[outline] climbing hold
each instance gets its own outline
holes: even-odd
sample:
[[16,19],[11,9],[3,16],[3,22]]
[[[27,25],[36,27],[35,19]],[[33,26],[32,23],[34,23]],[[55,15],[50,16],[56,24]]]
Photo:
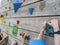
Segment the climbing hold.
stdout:
[[20,35],[20,36],[24,37],[25,33],[21,32]]
[[54,30],[52,26],[48,24],[47,23],[45,29],[47,34],[49,34],[49,35],[54,33]]
[[0,15],[4,15],[3,16],[5,15],[4,12]]
[[0,17],[4,17],[4,15],[1,15]]
[[9,7],[9,10],[11,10],[11,7]]
[[30,36],[28,36],[30,35],[26,36],[27,40],[30,40]]
[[5,30],[7,33],[9,29],[8,25],[6,28],[5,26]]
[[19,22],[21,21],[17,20],[17,24],[21,23]]
[[23,0],[23,2],[26,2],[26,0]]
[[3,15],[0,16],[0,20],[2,23],[6,23],[6,21]]
[[43,10],[45,7],[45,2],[46,1],[42,0],[40,2],[40,10]]
[[34,8],[29,8],[29,12],[32,16],[34,9]]
[[9,13],[6,13],[6,17],[8,14]]
[[26,38],[24,39],[30,40],[30,35],[29,35],[25,33],[21,32],[20,35],[21,36]]
[[7,9],[7,7],[4,8]]
[[14,8],[14,12],[16,13],[21,6],[22,5],[22,1],[20,0],[14,0],[13,4]]
[[14,24],[13,27],[12,34],[15,36],[17,36],[18,30],[18,25]]

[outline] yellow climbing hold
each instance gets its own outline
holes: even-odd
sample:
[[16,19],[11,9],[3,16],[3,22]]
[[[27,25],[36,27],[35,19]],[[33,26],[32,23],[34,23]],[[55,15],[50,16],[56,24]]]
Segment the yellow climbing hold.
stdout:
[[2,23],[6,23],[6,22],[5,18],[1,17],[0,16],[0,20]]
[[7,33],[9,29],[8,25],[6,28],[5,26],[5,30]]
[[0,22],[5,23],[6,23],[6,21],[3,15],[1,15],[0,18]]
[[3,16],[6,14],[2,13]]

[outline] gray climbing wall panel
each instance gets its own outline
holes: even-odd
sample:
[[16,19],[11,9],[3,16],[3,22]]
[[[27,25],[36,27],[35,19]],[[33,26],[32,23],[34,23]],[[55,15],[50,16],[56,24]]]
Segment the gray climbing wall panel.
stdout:
[[[46,16],[53,15],[60,15],[60,1],[58,0],[45,0],[46,4],[44,10],[41,11],[40,8],[40,2],[37,0],[27,0],[27,1],[23,3],[22,7],[19,9],[17,13],[14,13],[12,1],[14,0],[8,2],[7,0],[3,1],[2,0],[2,4],[0,8],[1,8],[0,11],[0,13],[6,15],[7,12],[8,14],[8,16],[5,16],[6,22],[7,23],[3,24],[1,22],[0,26],[2,30],[2,32],[6,33],[5,28],[5,27],[9,25],[10,22],[9,32],[8,30],[9,42],[10,45],[12,42],[12,41],[16,40],[18,43],[20,45],[22,37],[20,36],[19,35],[20,32],[24,32],[29,34],[31,36],[31,40],[35,39],[33,38],[37,36],[38,36],[38,32],[41,30],[41,26],[42,22],[46,20],[47,21],[48,21],[55,18],[58,19],[60,19],[60,17],[59,16],[55,17],[42,17],[41,16],[45,16],[48,15]],[[16,24],[16,20],[19,19],[20,21],[20,23],[18,27],[19,27],[17,37],[14,37],[12,34],[12,28],[13,24]],[[49,45],[54,45],[54,41],[53,37],[48,36],[44,35],[44,39],[47,43]],[[33,15],[30,15],[28,11],[28,9],[31,7],[35,8],[34,9]],[[41,17],[35,17],[35,16],[39,16]],[[9,8],[9,7],[11,7],[10,11]],[[7,9],[4,8],[7,7]],[[6,2],[6,3],[5,4],[5,2]],[[34,2],[34,3],[33,4],[33,2]],[[25,18],[24,19],[24,17],[25,17]],[[31,18],[28,18],[29,17]]]

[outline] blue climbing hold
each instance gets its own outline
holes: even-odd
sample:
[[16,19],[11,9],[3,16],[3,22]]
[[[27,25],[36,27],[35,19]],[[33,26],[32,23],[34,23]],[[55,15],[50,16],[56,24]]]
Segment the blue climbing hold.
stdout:
[[9,13],[6,13],[6,17],[8,14]]
[[48,24],[47,23],[45,29],[48,35],[49,34],[53,34],[54,32],[54,30],[52,26]]
[[16,13],[21,6],[22,4],[22,0],[14,0],[13,4],[14,8],[14,12]]
[[28,39],[26,40],[30,40],[30,36],[25,37]]
[[34,40],[30,42],[29,45],[48,45],[42,40]]
[[29,12],[32,16],[34,9],[34,8],[29,8]]

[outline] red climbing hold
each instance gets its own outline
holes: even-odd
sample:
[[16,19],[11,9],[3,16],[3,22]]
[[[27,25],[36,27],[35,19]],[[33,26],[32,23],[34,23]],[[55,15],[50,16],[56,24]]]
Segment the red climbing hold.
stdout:
[[19,22],[21,21],[17,20],[17,24],[21,23]]
[[26,2],[26,0],[23,0],[23,2]]

